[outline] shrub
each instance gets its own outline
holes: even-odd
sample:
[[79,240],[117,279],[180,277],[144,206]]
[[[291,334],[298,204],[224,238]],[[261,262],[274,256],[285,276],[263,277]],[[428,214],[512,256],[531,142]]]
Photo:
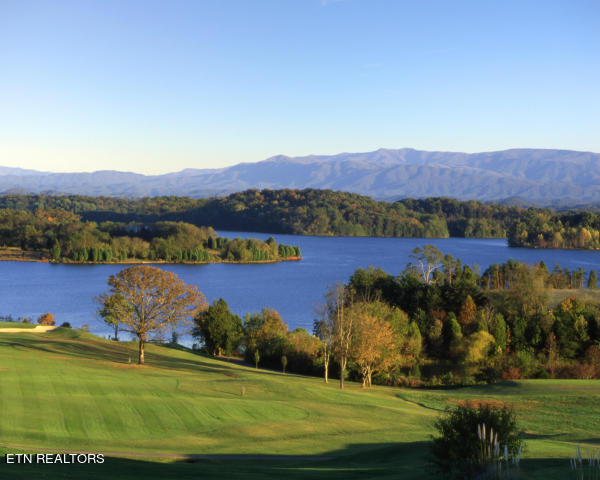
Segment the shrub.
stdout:
[[55,321],[54,316],[50,313],[45,313],[38,318],[37,321],[39,325],[50,326],[51,326],[55,325]]
[[66,328],[72,328],[69,322],[63,322],[61,325],[61,327]]
[[505,380],[512,380],[519,379],[521,378],[521,374],[519,369],[520,368],[512,366],[514,367],[509,367],[504,371],[502,373],[502,379]]
[[475,405],[468,403],[448,410],[439,418],[435,421],[434,426],[438,433],[439,437],[432,437],[431,450],[434,466],[443,477],[456,479],[473,478],[482,473],[481,454],[481,443],[478,437],[478,429],[483,425],[495,432],[500,449],[503,453],[506,444],[508,454],[513,457],[519,454],[523,444],[513,411],[506,406],[499,407],[483,404]]
[[594,379],[596,372],[596,367],[590,363],[584,362],[576,362],[573,368],[573,376],[578,379]]
[[597,346],[591,346],[586,350],[585,356],[586,362],[593,366],[594,370],[594,377],[599,379],[600,375],[600,348]]
[[542,379],[548,379],[552,378],[550,373],[547,370],[543,369],[539,371],[537,375],[537,378]]

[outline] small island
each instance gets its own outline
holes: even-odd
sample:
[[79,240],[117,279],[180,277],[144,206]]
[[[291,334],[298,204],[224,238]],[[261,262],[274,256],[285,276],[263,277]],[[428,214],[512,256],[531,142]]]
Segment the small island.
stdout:
[[210,227],[193,225],[188,223],[171,221],[141,222],[104,222],[82,221],[79,215],[59,208],[39,209],[34,212],[9,209],[0,209],[0,261],[28,261],[87,264],[110,263],[188,263],[193,264],[216,263],[266,263],[301,259],[300,247],[279,244],[271,237],[265,241],[254,239],[229,238],[221,237]]

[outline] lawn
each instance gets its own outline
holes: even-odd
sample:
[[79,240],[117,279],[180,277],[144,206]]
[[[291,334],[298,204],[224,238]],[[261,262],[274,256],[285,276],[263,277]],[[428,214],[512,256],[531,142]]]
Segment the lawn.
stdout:
[[[432,431],[431,423],[443,408],[463,400],[505,402],[514,405],[529,440],[522,468],[523,478],[566,478],[569,457],[578,443],[600,446],[600,381],[536,381],[504,383],[482,387],[450,390],[417,390],[377,387],[367,392],[351,382],[345,392],[338,389],[335,380],[326,386],[321,379],[279,374],[206,357],[181,349],[149,345],[146,366],[136,366],[135,343],[113,342],[82,332],[61,328],[45,334],[5,334],[0,339],[0,452],[99,451],[108,455],[104,465],[77,466],[44,466],[0,465],[0,471],[10,469],[10,478],[30,478],[44,474],[43,478],[169,478],[380,478],[433,479],[428,469],[426,444]],[[188,456],[187,462],[175,457]]]

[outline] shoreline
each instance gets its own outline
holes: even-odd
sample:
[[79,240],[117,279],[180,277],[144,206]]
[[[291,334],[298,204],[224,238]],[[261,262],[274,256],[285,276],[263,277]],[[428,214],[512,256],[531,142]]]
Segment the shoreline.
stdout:
[[17,262],[46,263],[60,265],[130,265],[153,264],[180,265],[203,265],[224,263],[227,264],[270,264],[291,261],[301,261],[303,257],[290,257],[274,260],[240,261],[225,260],[215,261],[177,261],[155,260],[132,260],[122,261],[100,262],[60,261],[56,261],[46,258],[33,258],[29,257],[11,258],[2,258],[0,255],[0,262]]

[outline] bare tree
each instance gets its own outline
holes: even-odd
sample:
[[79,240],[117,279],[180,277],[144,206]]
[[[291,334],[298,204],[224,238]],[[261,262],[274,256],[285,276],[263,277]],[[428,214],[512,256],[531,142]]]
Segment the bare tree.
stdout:
[[[158,268],[149,266],[133,266],[123,270],[115,276],[111,275],[108,281],[111,290],[109,296],[120,295],[127,306],[124,311],[130,310],[131,314],[123,315],[123,311],[110,310],[111,302],[104,302],[103,307],[110,307],[106,314],[111,317],[119,316],[119,321],[125,326],[125,330],[136,335],[139,341],[139,364],[144,364],[144,346],[150,334],[160,332],[170,326],[175,326],[183,322],[187,322],[199,312],[207,307],[205,297],[195,286],[187,285],[173,273],[164,271]],[[118,309],[124,308],[121,302],[112,302],[119,305]]]
[[313,334],[320,339],[320,352],[323,358],[324,370],[324,379],[325,383],[328,383],[328,378],[329,366],[333,349],[334,335],[334,324],[333,319],[330,313],[329,305],[326,303],[320,303],[315,306],[315,312],[316,318],[313,325]]
[[425,245],[424,248],[416,247],[418,248],[413,249],[409,257],[413,259],[417,262],[417,266],[409,264],[409,268],[412,267],[418,271],[424,283],[431,283],[431,276],[435,270],[440,267],[443,255],[434,245]]
[[351,308],[348,312],[345,305],[352,303],[345,288],[342,284],[337,283],[329,288],[326,298],[328,306],[330,321],[332,325],[332,352],[337,359],[340,367],[340,388],[344,389],[344,377],[348,361],[351,355],[353,328],[353,313]]

